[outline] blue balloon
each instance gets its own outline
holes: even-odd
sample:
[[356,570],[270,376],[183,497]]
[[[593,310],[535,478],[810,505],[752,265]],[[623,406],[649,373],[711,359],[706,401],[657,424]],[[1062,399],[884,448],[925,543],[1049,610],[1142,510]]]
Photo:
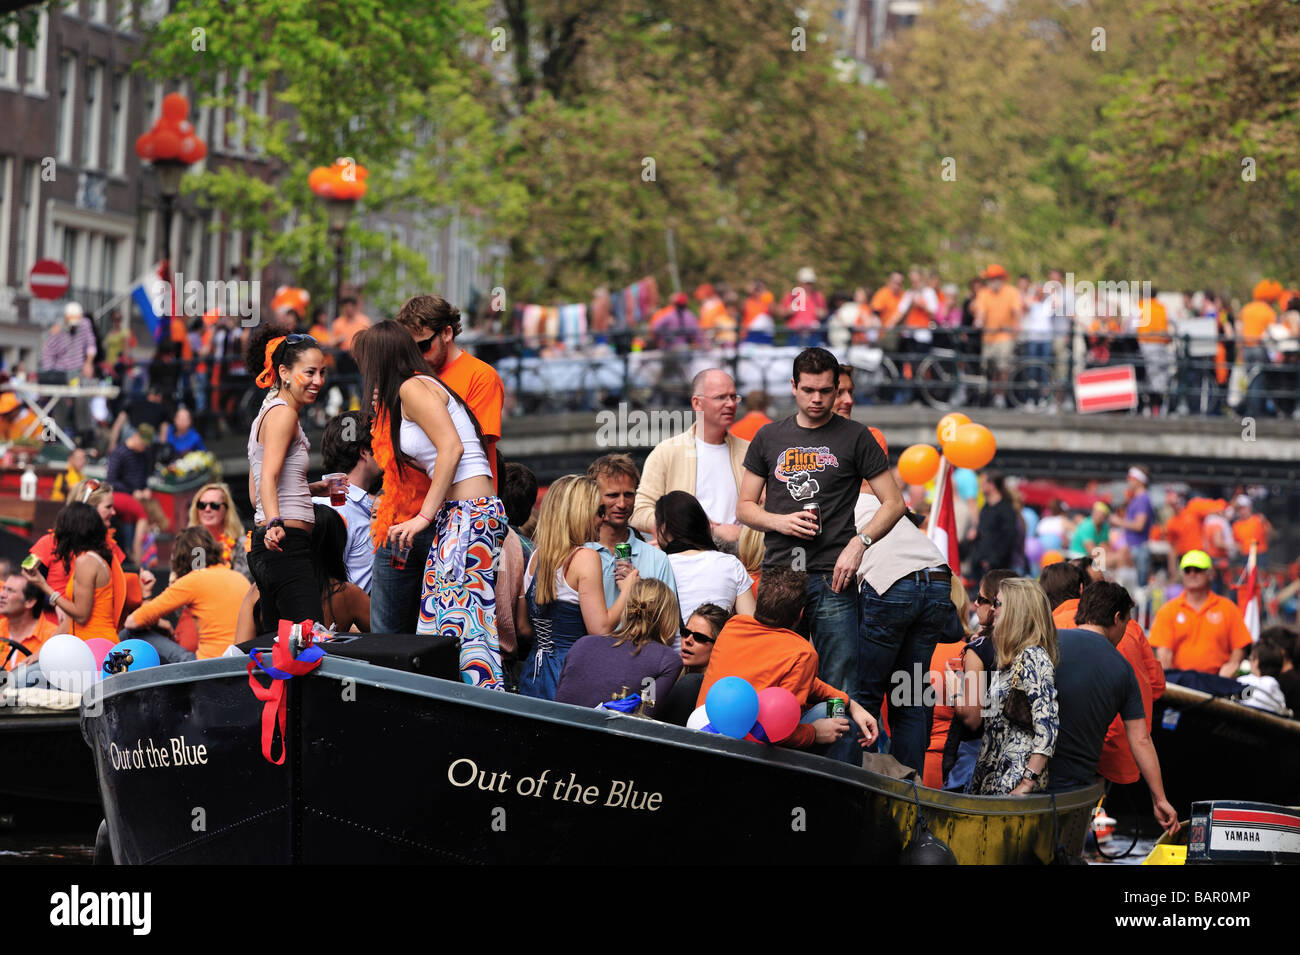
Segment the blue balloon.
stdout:
[[954,487],[959,497],[967,499],[974,499],[978,496],[979,486],[978,478],[974,470],[963,468],[958,468],[953,473]]
[[759,703],[757,691],[743,678],[732,676],[717,681],[710,689],[706,697],[705,710],[710,723],[720,734],[739,739],[749,733],[758,717]]
[[119,642],[113,649],[130,651],[133,661],[127,670],[134,671],[159,666],[161,662],[157,650],[146,641],[139,639],[131,639]]
[[1059,550],[1063,548],[1063,542],[1060,534],[1041,534],[1037,536],[1045,550]]
[[1038,513],[1033,509],[1029,507],[1022,507],[1021,514],[1025,524],[1026,533],[1026,537],[1034,537],[1040,519]]

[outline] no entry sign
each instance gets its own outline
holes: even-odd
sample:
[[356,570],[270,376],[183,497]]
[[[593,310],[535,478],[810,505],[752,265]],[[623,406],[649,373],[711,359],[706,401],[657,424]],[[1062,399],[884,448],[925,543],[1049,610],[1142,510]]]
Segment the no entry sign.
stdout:
[[29,283],[33,294],[37,299],[56,300],[65,296],[70,286],[70,277],[68,269],[59,261],[50,259],[40,259],[33,265],[29,277]]

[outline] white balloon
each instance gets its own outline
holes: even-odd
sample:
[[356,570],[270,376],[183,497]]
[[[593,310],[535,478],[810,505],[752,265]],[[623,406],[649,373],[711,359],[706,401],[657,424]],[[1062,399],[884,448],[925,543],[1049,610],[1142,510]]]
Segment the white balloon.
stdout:
[[50,685],[59,690],[80,693],[96,682],[96,668],[93,650],[80,638],[69,634],[58,634],[46,641],[41,648],[38,662],[42,673]]
[[710,722],[703,705],[701,705],[694,711],[688,719],[686,726],[691,729],[700,730]]

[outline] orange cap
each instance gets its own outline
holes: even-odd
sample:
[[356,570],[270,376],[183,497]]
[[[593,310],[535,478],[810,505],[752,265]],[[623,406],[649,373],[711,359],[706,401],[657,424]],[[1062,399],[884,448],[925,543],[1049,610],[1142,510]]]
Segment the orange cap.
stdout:
[[1283,291],[1281,283],[1273,279],[1265,279],[1256,284],[1253,290],[1253,295],[1255,299],[1265,302],[1276,302],[1281,295]]
[[1007,273],[1004,267],[998,264],[991,264],[986,270],[983,277],[986,279],[994,279],[996,278],[1007,279]]

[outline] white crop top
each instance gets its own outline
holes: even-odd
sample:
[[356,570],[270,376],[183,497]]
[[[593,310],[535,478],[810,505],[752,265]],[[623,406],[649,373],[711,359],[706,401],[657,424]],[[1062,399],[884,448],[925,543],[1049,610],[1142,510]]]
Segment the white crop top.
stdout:
[[[491,469],[473,423],[460,402],[448,395],[447,409],[463,447],[463,453],[452,481],[453,485],[463,480],[477,476],[491,476]],[[401,450],[421,467],[432,477],[437,455],[436,446],[419,424],[403,418],[400,429]],[[432,382],[447,394],[434,378],[422,375],[417,377]]]

